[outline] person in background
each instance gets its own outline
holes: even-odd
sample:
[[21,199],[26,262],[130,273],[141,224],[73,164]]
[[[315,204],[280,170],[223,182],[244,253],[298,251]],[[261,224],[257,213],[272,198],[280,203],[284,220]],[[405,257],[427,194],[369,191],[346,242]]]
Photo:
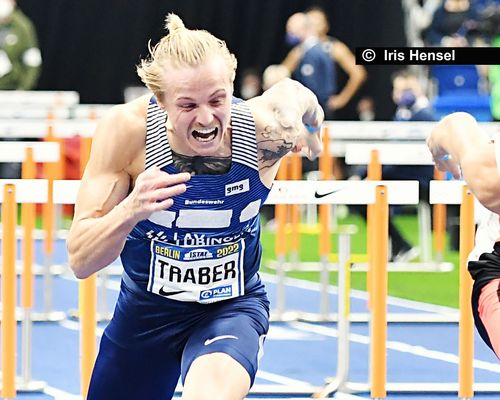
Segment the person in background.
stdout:
[[[403,70],[395,73],[392,78],[393,86],[392,98],[397,107],[394,117],[394,121],[435,121],[434,113],[429,101],[425,95],[421,85],[416,75],[408,70]],[[434,175],[434,166],[396,165],[382,165],[382,180],[419,180],[419,193],[421,201],[428,201],[429,185]],[[401,233],[390,218],[389,221],[389,233],[391,245],[391,261],[396,262],[408,262],[419,256],[419,249],[413,246]],[[355,168],[349,179],[357,180],[366,178],[367,174],[367,167]],[[355,207],[350,208],[366,217],[365,208]],[[390,211],[394,211],[393,206]]]
[[[0,0],[0,90],[30,90],[35,88],[37,84],[41,68],[42,61],[40,49],[39,50],[36,31],[32,23],[26,15],[18,8],[15,0]],[[0,178],[20,178],[21,174],[21,163],[0,163]],[[0,142],[6,139],[0,138]]]
[[401,70],[392,75],[393,88],[392,95],[393,100],[397,107],[394,117],[394,121],[436,121],[435,113],[430,102],[425,93],[422,85],[417,75],[409,70]]
[[366,69],[360,65],[356,65],[354,55],[346,44],[328,34],[330,27],[326,12],[320,6],[314,6],[306,10],[306,14],[310,19],[316,33],[324,49],[329,55],[334,64],[334,70],[338,66],[347,74],[348,78],[347,82],[342,88],[338,88],[336,84],[337,77],[335,72],[335,91],[329,96],[328,103],[327,114],[333,117],[334,111],[345,107],[359,90],[367,78]]
[[434,12],[431,23],[429,27],[424,34],[424,41],[429,46],[458,47],[463,47],[468,45],[465,28],[466,22],[475,18],[475,11],[471,4],[471,0],[444,0],[442,4]]
[[247,100],[262,94],[262,81],[261,76],[257,70],[253,68],[249,68],[244,71],[242,75],[240,87],[240,95],[243,100]]
[[361,98],[357,105],[357,109],[358,117],[360,121],[370,122],[375,120],[376,116],[375,102],[373,98],[369,96],[364,96],[366,97]]
[[468,269],[474,281],[471,299],[473,316],[477,330],[484,341],[500,359],[500,211],[500,142],[491,138],[479,125],[473,116],[467,113],[457,112],[449,115],[442,119],[434,128],[427,139],[427,144],[438,169],[449,172],[457,179],[463,179],[479,202],[490,211],[481,216],[476,233],[475,246],[468,258]]
[[332,96],[336,89],[334,63],[329,54],[322,46],[311,18],[303,12],[299,12],[292,15],[288,18],[286,28],[287,35],[286,37],[289,44],[294,46],[283,61],[282,65],[288,69],[293,79],[296,79],[315,93],[326,114],[329,108],[328,104],[330,96]]
[[[289,45],[293,46],[282,63],[290,72],[292,77],[313,91],[316,95],[325,113],[325,118],[330,120],[334,119],[335,111],[344,108],[353,97],[366,79],[366,71],[364,67],[356,64],[354,55],[344,43],[328,35],[329,27],[328,19],[324,10],[318,7],[309,8],[306,12],[301,12],[291,15],[287,21],[286,29],[287,33],[286,40]],[[344,173],[340,161],[332,157],[332,171],[335,179],[343,179]],[[318,161],[303,160],[303,173],[318,170]],[[338,66],[348,75],[348,80],[342,88],[338,88],[337,75]]]
[[36,87],[41,70],[42,60],[35,27],[28,17],[17,7],[15,0],[0,0],[0,90],[30,90]]

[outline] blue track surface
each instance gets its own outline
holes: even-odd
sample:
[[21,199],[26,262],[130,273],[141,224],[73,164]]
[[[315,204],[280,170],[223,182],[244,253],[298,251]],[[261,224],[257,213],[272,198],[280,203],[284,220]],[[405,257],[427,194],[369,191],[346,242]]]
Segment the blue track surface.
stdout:
[[[267,385],[277,385],[285,391],[296,387],[324,386],[326,378],[335,377],[337,360],[337,327],[335,323],[320,324],[305,322],[273,323],[265,347],[265,353],[255,384],[259,390]],[[421,383],[420,387],[426,389],[426,383],[458,382],[458,326],[454,323],[390,323],[388,330],[387,353],[387,380],[393,383]],[[36,322],[33,327],[32,378],[47,382],[46,394],[19,393],[17,399],[59,399],[70,400],[79,398],[79,322],[69,317],[59,322]],[[369,330],[366,323],[351,323],[349,380],[353,382],[366,383],[368,379],[369,361]],[[500,363],[476,334],[475,342],[475,381],[479,383],[498,383],[498,392],[490,394],[476,394],[475,399],[500,399]],[[287,287],[287,309],[314,312],[319,310],[319,293],[316,285],[290,281]],[[77,309],[78,293],[78,284],[69,273],[54,278],[54,309],[66,312]],[[433,312],[433,308],[421,304],[389,299],[389,313],[412,313]],[[401,395],[389,393],[388,399],[447,399],[457,398],[457,394],[413,394]],[[111,277],[106,286],[107,310],[111,312],[118,292],[119,277]],[[363,293],[353,292],[351,308],[354,313],[366,313],[366,300]],[[43,277],[37,277],[35,282],[36,296],[35,312],[43,310]],[[58,241],[53,262],[59,264],[67,263],[64,242]],[[272,304],[276,304],[274,283],[268,281],[267,286]],[[336,289],[332,288],[330,296],[331,309],[335,312],[337,305]],[[43,264],[42,246],[37,242],[37,262]],[[18,329],[18,354],[21,354],[21,329]],[[356,398],[370,398],[368,393],[359,393]],[[100,322],[98,332],[99,337],[106,324]],[[283,398],[299,398],[284,394],[273,396]],[[250,396],[257,398],[267,397],[262,393]],[[17,362],[19,374],[21,374],[20,355]]]

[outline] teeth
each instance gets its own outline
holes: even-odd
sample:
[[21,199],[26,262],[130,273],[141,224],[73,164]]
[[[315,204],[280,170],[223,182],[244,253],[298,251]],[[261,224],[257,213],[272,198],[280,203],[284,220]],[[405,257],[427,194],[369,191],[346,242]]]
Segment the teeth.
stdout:
[[208,134],[215,130],[215,128],[206,128],[204,129],[196,129],[196,131],[202,134]]

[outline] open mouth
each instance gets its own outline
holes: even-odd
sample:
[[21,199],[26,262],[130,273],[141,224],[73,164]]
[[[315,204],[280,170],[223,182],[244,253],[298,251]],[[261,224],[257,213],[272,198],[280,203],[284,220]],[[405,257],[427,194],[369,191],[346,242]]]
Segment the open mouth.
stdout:
[[208,142],[212,140],[216,137],[218,132],[218,128],[214,128],[200,129],[194,130],[192,131],[192,135],[197,141],[202,142]]

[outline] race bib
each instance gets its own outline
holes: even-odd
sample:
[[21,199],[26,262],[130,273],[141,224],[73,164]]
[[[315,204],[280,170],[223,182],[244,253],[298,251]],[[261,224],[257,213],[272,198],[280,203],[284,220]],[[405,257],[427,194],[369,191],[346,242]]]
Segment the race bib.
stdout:
[[199,247],[182,247],[155,241],[151,241],[151,259],[148,291],[169,299],[181,301],[205,303],[212,303],[244,295],[244,276],[243,269],[244,239],[233,243]]

